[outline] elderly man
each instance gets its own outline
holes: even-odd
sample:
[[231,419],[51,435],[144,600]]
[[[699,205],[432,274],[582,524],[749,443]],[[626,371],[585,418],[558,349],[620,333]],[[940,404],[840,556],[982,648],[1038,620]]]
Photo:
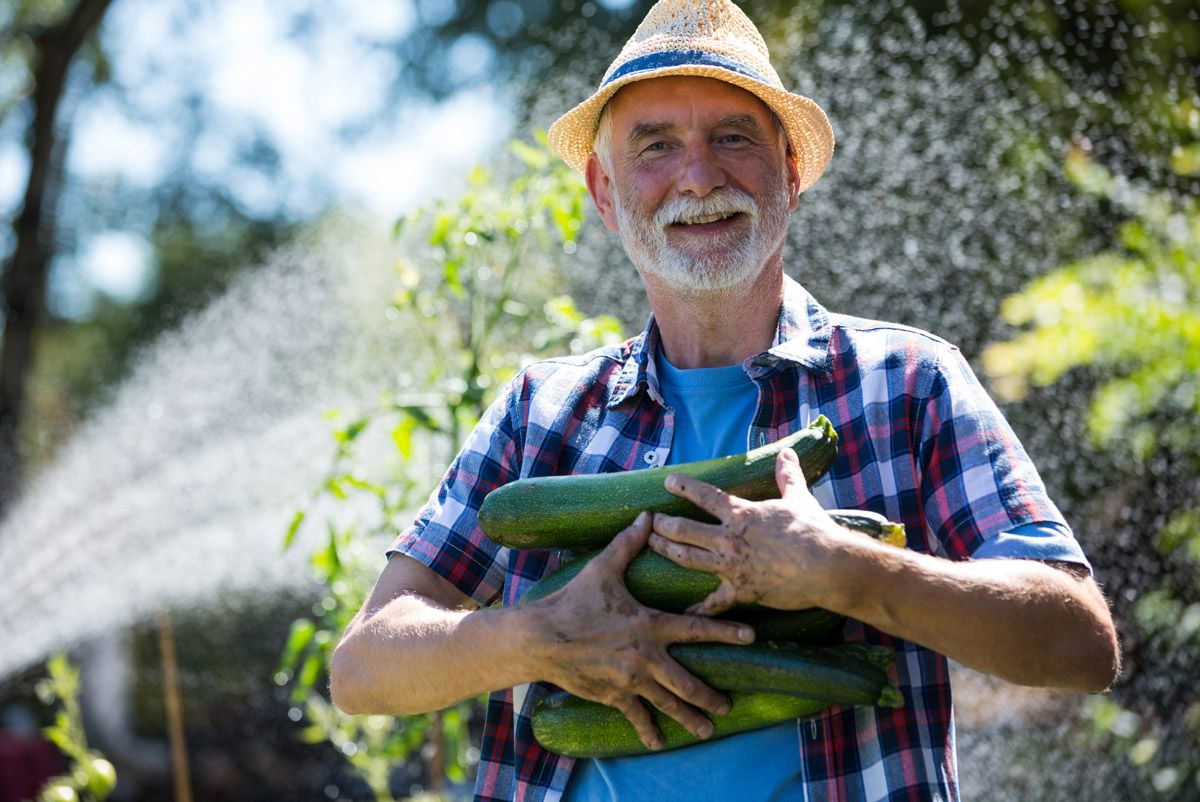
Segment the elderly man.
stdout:
[[[1112,683],[1119,660],[1113,625],[1087,563],[1015,437],[954,346],[919,330],[828,313],[784,272],[782,254],[789,214],[831,159],[833,135],[818,105],[783,89],[756,28],[729,0],[663,0],[650,11],[593,96],[555,123],[550,140],[567,162],[583,173],[601,219],[621,240],[644,281],[653,314],[644,334],[618,347],[532,365],[512,382],[474,431],[427,506],[396,542],[377,585],[335,651],[332,679],[334,701],[349,712],[416,713],[491,691],[476,790],[477,799],[838,799],[845,800],[958,798],[947,658],[1018,683],[1098,691]],[[672,661],[666,647],[684,641],[749,642],[751,629],[710,616],[744,600],[784,609],[823,607],[849,616],[843,637],[891,645],[904,708],[834,708],[821,716],[672,752],[615,760],[573,761],[543,751],[532,737],[529,715],[549,683],[620,709],[651,749],[661,746],[650,704],[704,739],[730,702]],[[741,452],[795,431],[820,412],[832,420],[841,437],[841,451],[828,476],[808,488],[790,449],[776,463],[781,499],[754,503],[674,474],[666,487],[713,513],[717,524],[644,514],[563,590],[531,606],[512,605],[552,564],[551,554],[502,550],[478,530],[476,513],[484,495],[501,484],[526,476],[626,470]],[[639,606],[620,581],[626,563],[646,546],[683,565],[719,574],[720,587],[689,615],[670,615]],[[840,529],[823,511],[832,507],[872,509],[906,525],[909,549],[895,550]]]

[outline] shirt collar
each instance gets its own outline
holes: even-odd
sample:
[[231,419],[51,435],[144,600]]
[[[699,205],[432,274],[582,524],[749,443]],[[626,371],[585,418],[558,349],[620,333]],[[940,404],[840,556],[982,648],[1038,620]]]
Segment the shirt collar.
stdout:
[[[814,373],[823,373],[829,371],[831,330],[828,312],[797,282],[784,275],[784,297],[774,342],[770,349],[747,359],[743,364],[751,379],[762,378],[792,362]],[[619,406],[644,386],[655,401],[663,404],[655,367],[655,355],[660,344],[660,334],[652,313],[642,334],[631,341],[629,355],[618,376],[608,403],[609,408]]]
[[660,336],[654,316],[651,314],[643,333],[630,342],[630,353],[618,376],[607,406],[612,409],[627,400],[643,387],[647,389],[653,399],[662,404],[661,392],[658,387],[654,356],[659,345]]
[[753,367],[770,368],[780,366],[780,362],[790,362],[800,365],[812,373],[827,373],[831,366],[830,344],[831,340],[831,326],[828,312],[801,284],[784,275],[784,298],[774,343],[769,350],[747,360],[748,370]]

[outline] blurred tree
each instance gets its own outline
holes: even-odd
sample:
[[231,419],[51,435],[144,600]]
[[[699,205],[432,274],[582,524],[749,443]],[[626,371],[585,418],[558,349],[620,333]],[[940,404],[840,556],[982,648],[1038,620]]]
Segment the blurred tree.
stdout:
[[[69,129],[58,113],[73,63],[104,17],[111,0],[81,0],[68,6],[54,0],[18,2],[8,13],[13,27],[0,41],[0,56],[5,62],[23,55],[27,62],[29,82],[23,93],[32,106],[26,136],[30,169],[22,207],[14,222],[14,248],[3,269],[4,334],[0,349],[0,512],[11,499],[19,481],[21,466],[16,436],[25,405],[26,387],[34,360],[33,347],[34,333],[42,317],[48,268],[55,235],[55,214],[61,179],[61,155]],[[85,55],[93,80],[103,80],[105,57],[97,46]]]

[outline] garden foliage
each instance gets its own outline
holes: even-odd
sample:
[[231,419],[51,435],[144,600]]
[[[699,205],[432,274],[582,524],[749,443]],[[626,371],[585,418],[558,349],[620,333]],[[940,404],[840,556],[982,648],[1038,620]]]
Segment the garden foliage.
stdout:
[[[541,135],[536,146],[516,141],[511,147],[520,171],[508,182],[476,167],[462,196],[416,211],[396,225],[397,237],[412,254],[397,263],[388,318],[395,327],[397,381],[373,407],[354,415],[334,414],[336,451],[327,475],[307,508],[296,513],[284,541],[289,547],[303,526],[319,527],[325,533],[310,562],[325,592],[312,617],[293,622],[276,679],[291,686],[293,699],[307,724],[301,735],[310,742],[329,742],[340,751],[379,801],[392,799],[395,771],[407,762],[423,759],[428,787],[439,790],[446,780],[464,784],[478,758],[471,746],[471,724],[478,724],[479,700],[467,700],[442,712],[411,716],[347,716],[330,704],[322,686],[335,641],[362,603],[383,565],[383,549],[409,522],[497,390],[525,364],[541,356],[584,351],[621,338],[616,321],[606,317],[585,317],[561,291],[563,266],[570,261],[583,216],[585,191],[578,177],[549,152]],[[389,467],[382,477],[371,475],[380,450],[369,443],[383,433]]]
[[[1002,304],[1002,315],[1019,330],[1010,340],[994,344],[984,353],[984,366],[1001,398],[1018,401],[1033,387],[1055,384],[1071,373],[1087,372],[1094,387],[1087,416],[1091,447],[1114,457],[1122,475],[1110,476],[1107,494],[1120,498],[1122,486],[1138,489],[1125,492],[1139,547],[1155,549],[1155,570],[1130,581],[1132,632],[1126,634],[1125,653],[1133,657],[1113,695],[1090,699],[1087,712],[1097,735],[1117,759],[1131,767],[1148,799],[1195,799],[1200,789],[1200,756],[1194,748],[1200,735],[1200,698],[1195,693],[1195,666],[1200,659],[1200,507],[1195,506],[1200,483],[1200,238],[1200,201],[1118,177],[1077,148],[1066,158],[1066,173],[1082,190],[1126,215],[1110,248],[1041,276]],[[1175,170],[1200,174],[1200,165],[1183,158],[1192,151],[1179,150]],[[1118,529],[1120,520],[1104,524]]]

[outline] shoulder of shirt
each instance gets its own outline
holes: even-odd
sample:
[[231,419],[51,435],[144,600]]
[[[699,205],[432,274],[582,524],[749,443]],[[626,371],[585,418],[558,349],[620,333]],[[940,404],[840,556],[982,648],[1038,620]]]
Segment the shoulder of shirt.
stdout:
[[957,351],[959,347],[937,335],[920,328],[899,323],[865,318],[839,313],[829,312],[830,327],[845,332],[851,337],[858,339],[880,338],[893,343],[905,343],[935,351],[949,350]]
[[624,365],[630,357],[634,346],[641,339],[640,335],[618,344],[601,346],[591,351],[579,354],[559,355],[538,360],[527,365],[523,370],[527,372],[552,371],[559,369],[584,369],[613,364]]
[[528,389],[547,383],[566,381],[578,382],[588,380],[599,380],[619,374],[631,359],[634,350],[643,335],[638,336],[617,344],[602,346],[586,353],[561,355],[541,359],[528,364],[520,370],[512,382],[518,387],[524,385]]

